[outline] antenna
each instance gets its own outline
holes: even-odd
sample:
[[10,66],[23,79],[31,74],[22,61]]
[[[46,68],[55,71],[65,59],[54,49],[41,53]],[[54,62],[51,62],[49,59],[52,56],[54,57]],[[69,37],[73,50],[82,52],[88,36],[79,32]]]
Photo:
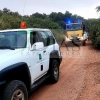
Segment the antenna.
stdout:
[[25,1],[23,10],[23,14],[24,16],[25,5],[26,5],[26,1]]
[[24,17],[24,12],[26,4],[26,0],[25,1],[23,9],[22,21],[24,21],[23,15]]

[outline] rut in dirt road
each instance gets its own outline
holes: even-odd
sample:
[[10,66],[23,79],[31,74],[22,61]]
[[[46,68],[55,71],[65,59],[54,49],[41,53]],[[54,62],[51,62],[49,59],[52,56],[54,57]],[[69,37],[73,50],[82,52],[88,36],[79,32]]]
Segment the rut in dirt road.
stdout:
[[[80,50],[80,56],[78,57],[74,55],[74,56],[70,54],[71,55],[67,55],[63,54],[63,60],[60,67],[60,77],[58,83],[54,84],[45,83],[41,86],[35,91],[33,93],[30,97],[29,100],[100,100],[100,62],[100,51],[97,51],[91,48],[91,45],[87,45],[89,46],[81,47]],[[61,49],[62,52],[66,53],[66,49],[67,48],[63,47]]]

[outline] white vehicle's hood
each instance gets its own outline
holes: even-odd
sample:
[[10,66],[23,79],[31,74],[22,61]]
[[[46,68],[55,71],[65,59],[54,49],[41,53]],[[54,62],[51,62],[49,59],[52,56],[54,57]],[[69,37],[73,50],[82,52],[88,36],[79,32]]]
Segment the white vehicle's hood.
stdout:
[[0,70],[5,69],[3,68],[7,68],[6,67],[19,62],[19,59],[21,62],[21,57],[22,57],[21,53],[21,49],[9,50],[10,49],[5,50],[7,49],[1,50],[0,48]]
[[9,57],[14,55],[15,54],[19,52],[21,52],[21,50],[17,50],[16,48],[16,50],[12,50],[4,49],[5,50],[0,50],[0,59],[3,58],[1,59],[5,59],[5,57]]

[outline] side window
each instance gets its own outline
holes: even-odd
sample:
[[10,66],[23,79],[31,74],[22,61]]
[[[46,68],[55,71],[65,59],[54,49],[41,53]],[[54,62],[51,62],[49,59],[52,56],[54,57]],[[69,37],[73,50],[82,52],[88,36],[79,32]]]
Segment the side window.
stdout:
[[43,39],[44,45],[47,46],[51,45],[55,43],[55,40],[51,32],[47,31],[43,31],[38,33],[40,33],[40,34]]
[[38,33],[40,34],[42,39],[41,38],[41,42],[43,42],[45,47],[46,45],[47,47],[47,34],[46,36],[45,32],[42,31]]
[[31,32],[30,35],[30,39],[31,47],[34,43],[39,42],[39,38],[38,37],[37,32]]
[[55,44],[55,40],[51,32],[49,31],[44,32],[48,35],[49,39],[49,45]]

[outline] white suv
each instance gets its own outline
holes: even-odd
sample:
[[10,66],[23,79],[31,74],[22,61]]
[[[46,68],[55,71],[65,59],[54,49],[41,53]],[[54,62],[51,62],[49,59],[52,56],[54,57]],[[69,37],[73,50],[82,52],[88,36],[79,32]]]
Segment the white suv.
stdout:
[[49,29],[48,29],[28,28],[26,29],[18,29],[6,30],[0,31],[0,95],[2,96],[3,100],[28,100],[28,95],[30,91],[31,91],[41,84],[45,79],[49,78],[52,83],[56,83],[58,81],[59,77],[59,67],[62,60],[62,58],[60,52],[59,46],[56,41],[52,33]]

